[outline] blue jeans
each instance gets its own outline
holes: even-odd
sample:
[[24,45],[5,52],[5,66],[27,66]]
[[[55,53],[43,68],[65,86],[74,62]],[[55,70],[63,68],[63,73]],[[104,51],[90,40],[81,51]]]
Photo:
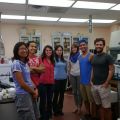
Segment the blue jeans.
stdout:
[[36,100],[33,100],[30,94],[17,94],[16,97],[15,101],[18,115],[19,116],[19,120],[35,120],[40,117],[40,115],[38,109]]

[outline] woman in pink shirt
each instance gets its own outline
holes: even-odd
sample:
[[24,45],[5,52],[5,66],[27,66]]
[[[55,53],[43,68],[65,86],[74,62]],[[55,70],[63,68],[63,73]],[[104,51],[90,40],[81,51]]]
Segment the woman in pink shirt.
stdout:
[[40,94],[40,107],[39,105],[40,110],[41,118],[40,120],[50,120],[52,117],[52,100],[53,92],[54,76],[54,57],[53,50],[51,46],[48,45],[44,47],[43,52],[41,58],[41,63],[44,64],[45,68],[45,70],[40,76],[39,92]]
[[36,54],[37,49],[37,45],[35,41],[29,41],[27,44],[27,45],[29,52],[28,58],[29,58],[28,64],[30,68],[31,78],[36,87],[38,87],[39,84],[40,74],[45,71],[45,69],[44,65],[40,63],[40,59],[41,61],[40,56],[39,58]]

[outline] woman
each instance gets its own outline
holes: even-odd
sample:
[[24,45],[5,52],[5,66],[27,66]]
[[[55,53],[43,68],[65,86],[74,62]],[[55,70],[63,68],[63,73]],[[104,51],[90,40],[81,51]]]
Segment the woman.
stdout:
[[53,105],[53,111],[55,116],[64,115],[63,111],[61,110],[63,110],[64,94],[66,86],[67,76],[67,64],[65,60],[64,61],[63,52],[63,47],[60,45],[59,45],[55,47],[55,62],[54,77],[55,81],[54,90]]
[[45,70],[40,76],[39,92],[40,94],[40,107],[39,105],[40,109],[41,119],[39,120],[48,120],[52,118],[52,102],[53,92],[54,76],[54,57],[53,50],[51,46],[48,45],[44,47],[43,52],[41,58],[41,63],[44,64],[45,68]]
[[76,108],[73,112],[73,113],[77,113],[80,114],[80,110],[82,102],[81,100],[80,89],[80,71],[78,58],[80,54],[79,51],[79,46],[77,44],[73,44],[71,47],[71,51],[69,59],[69,67],[70,81],[71,83],[74,96],[74,100],[75,102]]
[[45,68],[43,64],[40,64],[40,57],[36,56],[37,46],[36,42],[34,41],[30,41],[27,43],[28,51],[29,49],[29,54],[28,58],[29,58],[28,64],[30,68],[31,76],[31,78],[33,82],[36,86],[37,88],[39,84],[40,74],[45,71]]
[[29,68],[27,64],[28,60],[27,57],[28,59],[28,50],[26,44],[23,42],[19,42],[14,46],[13,53],[14,55],[13,60],[12,67],[11,67],[13,78],[15,84],[16,90],[16,98],[15,102],[16,104],[17,110],[20,120],[38,120],[39,116],[37,116],[38,114],[37,107],[35,103],[36,103],[36,99],[38,95],[37,89],[36,88],[33,84],[30,78],[30,73]]

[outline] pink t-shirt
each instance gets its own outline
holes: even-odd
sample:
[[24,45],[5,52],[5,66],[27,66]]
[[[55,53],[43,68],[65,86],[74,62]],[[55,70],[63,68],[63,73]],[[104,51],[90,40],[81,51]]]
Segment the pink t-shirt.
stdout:
[[40,75],[40,83],[43,84],[54,84],[54,66],[51,62],[50,64],[47,59],[42,60],[44,61],[41,60],[41,63],[43,63],[45,67],[45,72]]
[[[31,67],[39,67],[40,65],[40,57],[33,55],[35,56],[29,57],[28,65]],[[30,76],[31,74],[31,78],[34,84],[37,86],[39,85],[40,74],[36,73],[31,73]]]

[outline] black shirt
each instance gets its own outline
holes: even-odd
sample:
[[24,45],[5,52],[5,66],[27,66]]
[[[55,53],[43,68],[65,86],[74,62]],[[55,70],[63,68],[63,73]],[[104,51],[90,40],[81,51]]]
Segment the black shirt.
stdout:
[[93,69],[93,81],[92,81],[94,85],[100,85],[104,83],[107,79],[109,71],[109,65],[114,63],[113,60],[111,56],[105,53],[101,53],[103,54],[98,54],[94,56],[92,61]]

